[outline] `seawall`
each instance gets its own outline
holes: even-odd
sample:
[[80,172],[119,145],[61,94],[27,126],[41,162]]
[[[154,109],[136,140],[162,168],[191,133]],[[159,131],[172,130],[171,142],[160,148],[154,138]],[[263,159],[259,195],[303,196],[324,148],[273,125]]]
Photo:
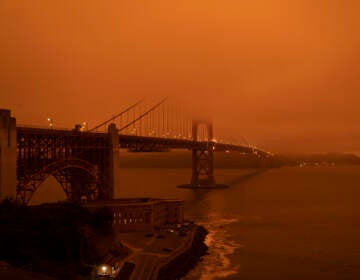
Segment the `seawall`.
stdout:
[[167,280],[178,279],[184,276],[193,268],[203,255],[205,255],[208,248],[204,243],[205,238],[208,232],[204,227],[196,225],[191,232],[191,236],[188,240],[187,244],[172,254],[168,258],[157,264],[157,265],[154,271],[152,279],[163,280]]

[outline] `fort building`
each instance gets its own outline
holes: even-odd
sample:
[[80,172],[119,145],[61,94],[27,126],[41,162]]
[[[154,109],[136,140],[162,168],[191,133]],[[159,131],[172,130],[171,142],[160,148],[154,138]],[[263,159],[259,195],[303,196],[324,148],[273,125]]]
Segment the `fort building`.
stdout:
[[82,205],[90,211],[104,207],[110,208],[113,214],[113,229],[124,232],[137,231],[152,231],[167,224],[181,224],[184,220],[184,202],[181,200],[149,198],[126,198],[122,199],[116,199],[105,201],[91,201]]

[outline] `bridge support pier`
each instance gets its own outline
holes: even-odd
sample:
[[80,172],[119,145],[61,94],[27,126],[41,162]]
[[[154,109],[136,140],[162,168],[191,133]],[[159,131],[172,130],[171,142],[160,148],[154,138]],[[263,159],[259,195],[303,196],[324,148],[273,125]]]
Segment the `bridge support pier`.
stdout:
[[178,187],[185,188],[223,188],[227,188],[227,185],[220,184],[216,184],[214,173],[214,157],[213,153],[214,149],[213,134],[213,126],[212,122],[200,121],[192,121],[192,139],[194,143],[198,142],[198,131],[200,125],[205,125],[207,133],[207,137],[206,141],[202,139],[204,142],[208,142],[206,146],[202,145],[194,146],[192,149],[192,174],[191,183],[188,185],[182,185]]
[[0,109],[0,201],[6,198],[15,199],[16,197],[16,188],[17,180],[16,176],[17,160],[17,149],[16,126],[16,119],[11,116],[10,110]]
[[108,184],[109,188],[107,193],[105,194],[105,198],[109,200],[110,199],[114,199],[115,197],[115,192],[119,191],[120,180],[119,167],[119,140],[118,129],[117,129],[115,124],[111,123],[108,128],[108,132],[110,140],[109,159],[108,172],[107,176],[108,180]]

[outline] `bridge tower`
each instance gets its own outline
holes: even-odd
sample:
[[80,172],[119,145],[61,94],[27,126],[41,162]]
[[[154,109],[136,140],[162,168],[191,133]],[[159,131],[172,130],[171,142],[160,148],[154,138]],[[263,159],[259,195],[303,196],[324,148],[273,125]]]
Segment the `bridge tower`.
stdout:
[[215,184],[214,172],[213,163],[213,141],[212,143],[213,135],[213,127],[212,122],[208,122],[196,120],[192,120],[192,140],[197,143],[198,139],[198,134],[200,125],[205,125],[207,134],[207,143],[206,148],[200,147],[193,147],[192,152],[192,174],[191,185],[196,186],[214,186]]
[[7,198],[15,199],[16,195],[16,176],[17,152],[16,123],[16,119],[11,116],[10,110],[0,109],[0,201]]
[[[214,173],[214,150],[215,144],[213,140],[213,126],[212,122],[208,121],[200,120],[192,120],[192,139],[193,143],[192,148],[192,176],[190,184],[181,185],[177,186],[180,188],[203,189],[227,188],[229,186],[222,184],[217,184],[215,180]],[[206,133],[205,139],[199,139],[199,127],[205,127]]]

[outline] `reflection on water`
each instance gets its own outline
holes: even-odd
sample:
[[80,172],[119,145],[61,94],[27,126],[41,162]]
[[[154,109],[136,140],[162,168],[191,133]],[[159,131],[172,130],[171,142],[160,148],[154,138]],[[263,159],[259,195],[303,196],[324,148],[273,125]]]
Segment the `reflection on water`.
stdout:
[[149,196],[167,198],[177,198],[185,200],[185,216],[203,225],[210,231],[206,241],[209,247],[209,254],[184,278],[188,280],[203,279],[275,279],[279,280],[296,279],[345,279],[354,280],[360,279],[360,167],[308,167],[306,168],[287,168],[257,171],[226,169],[216,169],[216,178],[218,183],[227,183],[232,186],[227,189],[193,191],[188,189],[178,189],[176,185],[187,183],[190,178],[190,169],[120,169],[122,181],[120,189],[116,190],[116,196],[121,197]]

